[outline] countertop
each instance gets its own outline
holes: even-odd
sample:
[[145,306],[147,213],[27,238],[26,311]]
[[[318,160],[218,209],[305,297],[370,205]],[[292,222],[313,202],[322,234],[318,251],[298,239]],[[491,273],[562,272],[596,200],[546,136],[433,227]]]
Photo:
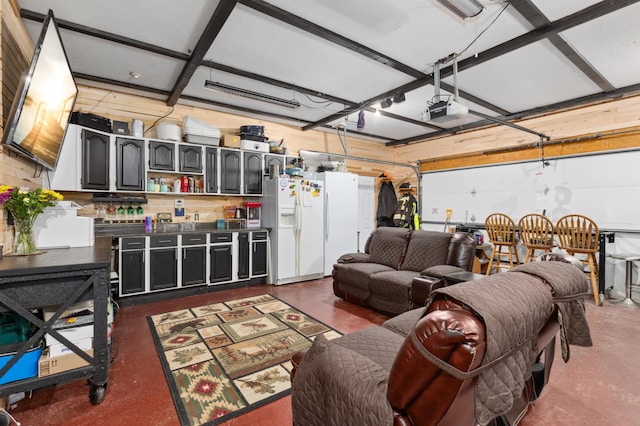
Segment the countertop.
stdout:
[[136,236],[143,236],[160,234],[163,235],[172,235],[194,233],[218,233],[239,232],[270,231],[270,228],[248,228],[226,229],[218,229],[215,222],[191,222],[193,229],[185,230],[182,222],[164,223],[157,224],[156,229],[149,232],[145,230],[145,225],[140,223],[128,224],[95,224],[95,237],[105,236],[114,238]]
[[49,249],[43,251],[42,253],[22,256],[4,255],[0,260],[0,284],[7,278],[22,275],[27,275],[62,272],[96,268],[109,267],[110,263],[111,249],[111,238],[106,238],[96,237],[94,245],[86,247]]

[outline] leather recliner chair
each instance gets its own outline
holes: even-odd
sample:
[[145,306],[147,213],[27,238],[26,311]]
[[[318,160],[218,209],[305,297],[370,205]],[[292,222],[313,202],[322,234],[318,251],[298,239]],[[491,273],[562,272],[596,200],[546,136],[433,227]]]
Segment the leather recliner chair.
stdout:
[[[555,338],[560,326],[557,313],[557,304],[552,302],[551,293],[559,291],[557,286],[551,292],[548,281],[530,273],[531,267],[523,266],[524,272],[512,271],[436,290],[428,307],[407,312],[389,320],[382,325],[360,330],[328,342],[319,335],[310,350],[293,355],[292,404],[294,424],[301,426],[357,424],[406,426],[495,424],[500,425],[516,424],[526,413],[529,403],[537,397],[548,380],[554,358]],[[487,340],[488,327],[495,323],[485,311],[476,312],[471,306],[455,298],[469,290],[474,291],[474,299],[492,285],[519,288],[532,292],[532,298],[540,301],[537,307],[528,308],[529,296],[519,307],[522,322],[529,323],[525,344],[515,343],[497,352],[493,339]],[[496,408],[494,413],[477,409],[480,393],[497,391],[481,375],[507,358],[510,364],[520,364],[520,369],[506,378],[506,396],[501,394],[504,404]],[[569,291],[563,291],[565,303],[577,303],[584,313],[583,297],[588,287],[581,270],[563,262],[543,262],[564,264],[550,269],[552,273],[568,274],[573,282]],[[494,302],[494,312],[501,312],[501,304],[508,303],[511,294]],[[576,295],[571,302],[566,302],[569,293]],[[488,294],[491,303],[495,300],[495,294]],[[517,322],[504,317],[507,324]],[[481,389],[488,384],[490,389]]]

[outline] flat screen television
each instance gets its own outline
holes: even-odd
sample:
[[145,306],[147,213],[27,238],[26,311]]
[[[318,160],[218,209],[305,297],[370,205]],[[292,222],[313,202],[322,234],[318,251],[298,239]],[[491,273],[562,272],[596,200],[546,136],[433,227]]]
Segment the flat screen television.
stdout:
[[53,13],[50,9],[41,31],[29,69],[22,77],[6,122],[2,142],[14,150],[49,169],[55,168],[70,116],[75,103],[78,91],[67,57]]

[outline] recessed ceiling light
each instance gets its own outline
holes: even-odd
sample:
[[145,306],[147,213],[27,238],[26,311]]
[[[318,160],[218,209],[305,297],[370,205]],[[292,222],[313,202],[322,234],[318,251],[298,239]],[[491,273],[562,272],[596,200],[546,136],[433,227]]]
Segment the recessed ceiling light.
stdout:
[[142,74],[137,72],[132,71],[129,73],[132,78],[136,79],[140,79],[142,76]]

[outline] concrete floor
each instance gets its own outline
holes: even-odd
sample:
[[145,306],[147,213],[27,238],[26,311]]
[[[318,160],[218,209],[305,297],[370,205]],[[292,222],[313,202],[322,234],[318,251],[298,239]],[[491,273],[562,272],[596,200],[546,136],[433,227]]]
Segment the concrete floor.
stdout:
[[[20,402],[10,411],[22,425],[96,425],[143,425],[166,426],[179,424],[175,410],[146,320],[147,316],[178,309],[266,293],[272,294],[344,333],[382,323],[387,317],[344,301],[333,295],[331,278],[283,286],[258,286],[218,292],[121,308],[117,315],[114,337],[117,352],[111,368],[107,393],[103,402],[95,407],[89,403],[86,379],[35,391],[32,396]],[[638,338],[640,311],[616,306],[606,301],[602,307],[595,306],[592,299],[586,299],[587,310],[594,346],[589,348],[571,347],[571,360],[566,364],[562,361],[559,346],[549,383],[522,422],[522,426],[543,425],[636,425],[640,414],[640,344]],[[292,425],[289,396],[224,423],[228,426],[265,426]]]

